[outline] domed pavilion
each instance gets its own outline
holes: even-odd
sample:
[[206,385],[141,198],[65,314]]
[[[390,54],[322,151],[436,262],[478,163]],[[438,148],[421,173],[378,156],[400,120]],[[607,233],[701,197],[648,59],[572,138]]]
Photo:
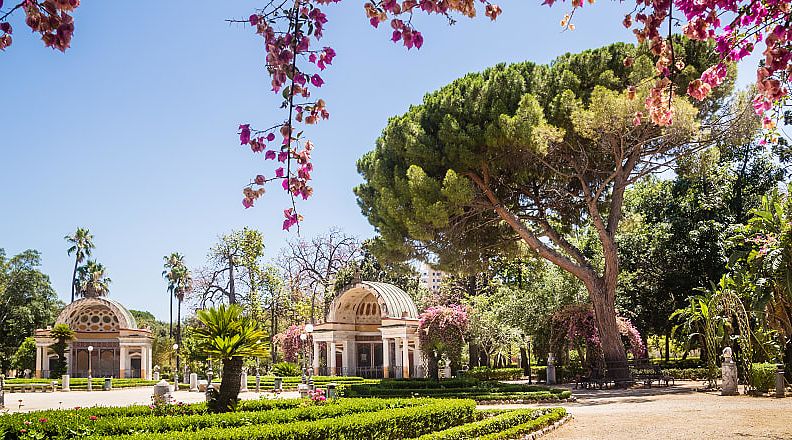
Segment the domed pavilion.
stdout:
[[362,281],[353,284],[337,295],[331,304],[325,322],[316,326],[313,334],[313,374],[395,378],[424,377],[425,371],[418,338],[418,311],[413,301],[405,291],[391,284],[367,281]]
[[[92,377],[136,378],[151,379],[151,354],[153,337],[150,330],[138,328],[136,321],[127,309],[116,301],[103,297],[88,297],[74,301],[63,309],[56,320],[56,324],[67,324],[75,333],[75,339],[70,342],[66,354],[68,373],[71,377],[88,377],[89,357]],[[36,377],[47,378],[56,364],[57,356],[49,347],[56,342],[50,335],[50,328],[36,330]]]

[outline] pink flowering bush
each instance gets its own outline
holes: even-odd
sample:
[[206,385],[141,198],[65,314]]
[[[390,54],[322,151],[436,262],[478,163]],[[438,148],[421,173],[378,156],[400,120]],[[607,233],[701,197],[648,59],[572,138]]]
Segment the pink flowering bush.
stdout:
[[[551,324],[553,328],[553,346],[560,347],[574,348],[578,345],[583,345],[586,350],[586,362],[591,366],[601,365],[603,356],[600,339],[593,310],[589,304],[573,304],[562,308],[555,312],[551,318]],[[619,332],[629,342],[629,351],[635,359],[645,358],[647,354],[646,348],[640,333],[630,320],[617,315],[616,319]]]
[[319,404],[320,405],[325,403],[327,399],[325,393],[323,389],[317,388],[316,390],[312,390],[308,392],[308,396],[311,401],[315,404]]
[[[304,325],[292,325],[275,337],[276,342],[280,345],[284,355],[284,360],[287,362],[297,362],[299,355],[303,349],[303,342],[300,338],[300,335],[304,333],[305,327]],[[310,334],[305,342],[305,350],[310,350],[312,346],[312,338]]]
[[438,362],[445,355],[453,365],[458,365],[461,360],[461,355],[465,337],[469,324],[468,309],[464,306],[456,304],[448,306],[436,306],[430,307],[419,316],[419,323],[418,332],[421,349],[429,361],[430,373],[435,380],[438,376]]

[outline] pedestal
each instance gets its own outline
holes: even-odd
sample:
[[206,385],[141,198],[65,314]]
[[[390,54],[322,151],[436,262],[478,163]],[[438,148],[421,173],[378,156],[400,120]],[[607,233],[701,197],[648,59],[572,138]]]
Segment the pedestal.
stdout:
[[301,384],[298,384],[298,391],[300,395],[301,398],[305,398],[307,396],[309,389],[307,384]]
[[67,374],[62,376],[62,380],[61,391],[65,392],[69,392],[70,390],[70,376]]
[[152,376],[152,380],[158,382],[160,379],[160,373],[157,371],[155,371]]
[[546,368],[546,383],[549,384],[555,384],[556,382],[556,369],[555,365],[548,365]]
[[242,371],[241,376],[241,385],[240,392],[248,392],[247,377],[247,373]]
[[191,373],[189,376],[189,384],[190,386],[189,391],[192,392],[197,392],[199,391],[198,384],[198,377],[197,373]]
[[784,364],[777,364],[776,381],[776,388],[775,397],[780,398],[785,398],[785,387],[784,368]]
[[722,386],[721,395],[737,395],[738,393],[737,384],[738,386],[737,373],[737,367],[736,363],[732,362],[726,362],[724,361],[721,368],[722,372]]

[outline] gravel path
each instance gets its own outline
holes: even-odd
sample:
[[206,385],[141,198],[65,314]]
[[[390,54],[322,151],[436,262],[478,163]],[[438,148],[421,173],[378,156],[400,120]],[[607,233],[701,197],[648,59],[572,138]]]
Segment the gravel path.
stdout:
[[[578,439],[638,440],[643,439],[697,439],[738,438],[792,440],[792,397],[780,399],[765,397],[733,396],[721,396],[717,393],[697,392],[698,382],[688,382],[665,388],[641,388],[625,390],[572,390],[578,402],[562,404],[575,418],[542,438],[547,440]],[[504,405],[498,407],[525,407],[530,405]]]

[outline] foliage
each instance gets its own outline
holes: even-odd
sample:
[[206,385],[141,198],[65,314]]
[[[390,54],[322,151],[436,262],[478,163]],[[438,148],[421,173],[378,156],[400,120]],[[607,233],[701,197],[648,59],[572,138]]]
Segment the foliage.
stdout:
[[180,332],[181,322],[180,315],[181,304],[186,294],[192,290],[192,278],[190,272],[185,263],[183,254],[176,252],[162,258],[165,260],[162,276],[167,280],[167,289],[170,295],[170,317],[171,323],[170,336],[174,337],[172,328],[173,314],[173,298],[178,299],[179,308],[177,316],[177,331],[174,336],[178,343],[181,343],[181,330]]
[[36,345],[35,338],[27,336],[21,344],[11,359],[11,367],[17,370],[17,375],[27,369],[34,371],[36,359]]
[[241,306],[234,304],[228,305],[222,304],[216,308],[205,309],[197,311],[197,317],[201,324],[194,332],[200,349],[212,358],[223,361],[223,370],[222,381],[216,403],[211,409],[216,412],[224,412],[236,406],[240,387],[240,379],[243,357],[264,357],[268,355],[266,348],[267,335],[265,331],[260,329],[256,320],[249,316],[244,315]]
[[77,268],[77,295],[87,298],[107,296],[109,292],[109,286],[111,279],[106,276],[106,269],[103,264],[99,263],[94,260],[87,260],[86,264]]
[[[621,43],[562,57],[548,66],[525,63],[497,66],[481,73],[468,75],[429,95],[405,114],[391,119],[373,150],[358,161],[358,168],[366,182],[355,189],[362,211],[380,235],[380,248],[385,257],[400,260],[438,255],[441,264],[451,264],[459,258],[482,260],[495,249],[508,253],[518,242],[582,281],[595,309],[605,357],[617,361],[626,358],[615,323],[615,298],[619,267],[615,236],[622,214],[625,190],[636,181],[674,159],[708,144],[726,128],[709,120],[711,100],[696,106],[680,98],[671,103],[676,115],[672,124],[661,128],[635,119],[649,93],[641,87],[626,93],[616,91],[649,76],[653,59],[638,48]],[[692,76],[706,63],[703,44],[680,40],[677,53]],[[578,228],[590,228],[602,260],[575,241]],[[630,69],[617,60],[640,53]],[[678,86],[685,87],[685,79],[680,77]]]
[[768,392],[768,390],[775,389],[777,366],[771,363],[753,363],[750,378],[751,384],[757,391],[764,392]]
[[484,381],[495,380],[513,380],[523,378],[523,370],[520,368],[492,368],[484,366],[480,366],[478,367],[474,367],[465,372],[464,377],[469,377]]
[[62,305],[51,286],[49,277],[40,270],[41,256],[39,252],[34,250],[27,250],[17,255],[8,257],[0,247],[0,370],[4,371],[10,368],[10,359],[27,336],[32,335],[36,328],[44,328],[53,323]]
[[431,307],[419,316],[419,324],[418,329],[421,351],[429,360],[429,370],[431,377],[438,379],[438,364],[443,356],[447,357],[452,366],[460,364],[464,337],[467,331],[469,321],[467,308],[458,305],[440,306]]
[[380,260],[372,250],[373,240],[367,240],[362,243],[356,258],[338,270],[336,274],[333,289],[336,295],[355,282],[361,280],[393,284],[408,293],[417,304],[426,293],[420,289],[418,273],[408,264],[396,262],[396,263]]
[[72,276],[71,297],[72,303],[79,289],[78,274],[78,267],[85,259],[91,255],[92,251],[95,247],[93,243],[93,236],[87,228],[79,228],[71,235],[64,236],[64,239],[71,245],[67,250],[67,255],[75,254],[75,262]]
[[54,325],[50,331],[50,338],[57,340],[51,347],[58,357],[57,363],[55,369],[50,372],[50,378],[58,378],[67,373],[67,362],[65,354],[69,342],[75,338],[75,332],[66,324],[60,323]]
[[301,371],[300,367],[296,364],[291,362],[280,362],[272,365],[272,372],[275,376],[286,377],[297,377],[301,376]]
[[379,384],[354,384],[344,385],[340,391],[343,396],[356,397],[368,396],[384,398],[391,397],[408,397],[457,398],[467,398],[479,401],[554,401],[569,398],[571,394],[569,390],[522,384],[507,384],[495,381],[482,382],[468,379],[463,380],[453,379],[440,381],[424,380],[402,380],[388,381],[384,380]]
[[291,325],[282,333],[276,336],[276,342],[282,347],[285,362],[297,363],[299,359],[299,356],[303,350],[312,350],[312,338],[309,334],[305,342],[303,342],[300,337],[303,334],[307,334],[305,331],[305,324],[298,325]]
[[231,304],[241,304],[252,313],[258,315],[261,309],[259,290],[261,279],[261,260],[264,250],[263,235],[259,230],[244,228],[219,237],[218,241],[210,250],[208,255],[209,266],[197,270],[195,277],[195,290],[200,307],[204,308],[208,304],[214,304],[226,301]]
[[494,434],[499,436],[491,438],[511,439],[540,429],[553,423],[566,415],[566,410],[562,408],[546,409],[535,409],[531,408],[504,412],[483,420],[424,435],[417,440],[461,440],[475,438],[489,438]]

